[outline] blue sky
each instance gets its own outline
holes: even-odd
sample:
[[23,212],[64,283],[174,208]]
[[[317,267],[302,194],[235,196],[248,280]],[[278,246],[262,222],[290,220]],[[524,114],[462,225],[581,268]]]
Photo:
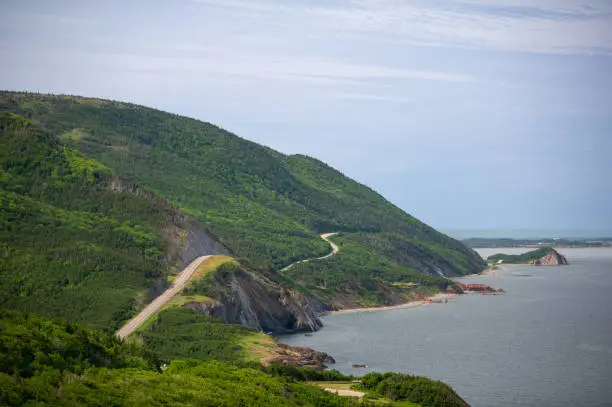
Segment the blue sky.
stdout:
[[440,229],[612,229],[612,3],[608,0],[414,0],[294,1],[244,0],[59,1],[4,0],[0,22],[0,88],[96,96],[134,102],[202,119],[285,153],[304,153],[318,158],[375,189],[403,209]]

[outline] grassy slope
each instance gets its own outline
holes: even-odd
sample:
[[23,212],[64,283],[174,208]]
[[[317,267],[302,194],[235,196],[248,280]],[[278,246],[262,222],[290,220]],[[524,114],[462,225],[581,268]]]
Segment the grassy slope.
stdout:
[[261,351],[262,337],[269,337],[251,328],[239,325],[225,324],[218,319],[203,315],[189,309],[172,308],[161,311],[149,326],[139,331],[137,335],[144,345],[159,355],[163,360],[170,361],[177,358],[190,358],[202,360],[239,361],[253,360],[255,353]]
[[[480,258],[458,242],[439,233],[405,213],[368,188],[350,179],[323,163],[305,156],[285,156],[270,149],[245,140],[210,124],[134,105],[94,99],[34,95],[0,92],[0,107],[26,115],[52,132],[62,135],[62,140],[112,169],[118,174],[150,188],[202,222],[242,260],[259,269],[276,270],[296,260],[324,255],[330,249],[317,235],[322,232],[343,231],[345,240],[351,240],[352,250],[369,267],[355,271],[355,259],[344,256],[335,261],[330,272],[346,274],[345,279],[353,281],[348,291],[368,293],[369,302],[384,303],[392,286],[383,279],[392,275],[403,282],[416,273],[434,274],[432,264],[453,275],[477,272],[483,267]],[[301,280],[312,287],[317,283],[317,273],[311,266],[302,269]],[[427,262],[411,261],[406,254],[431,260]],[[380,270],[376,263],[395,270],[390,274]],[[339,293],[330,294],[334,298],[346,294],[338,284]]]

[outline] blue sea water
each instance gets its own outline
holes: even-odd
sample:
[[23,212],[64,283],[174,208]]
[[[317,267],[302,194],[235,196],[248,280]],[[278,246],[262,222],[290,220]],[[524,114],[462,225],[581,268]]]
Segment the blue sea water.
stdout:
[[[463,282],[482,283],[507,290],[504,295],[486,295],[472,294],[459,296],[445,304],[428,304],[415,308],[328,316],[323,318],[324,328],[311,336],[300,334],[281,337],[281,341],[290,345],[305,346],[330,353],[338,362],[332,367],[346,373],[363,374],[369,371],[396,371],[427,376],[448,383],[474,407],[547,406],[599,407],[612,406],[612,249],[589,249],[559,249],[572,264],[563,267],[505,266],[503,270],[494,274],[458,280]],[[478,252],[484,256],[500,251],[517,253],[523,249],[482,249]],[[353,369],[353,363],[368,364],[368,369]]]

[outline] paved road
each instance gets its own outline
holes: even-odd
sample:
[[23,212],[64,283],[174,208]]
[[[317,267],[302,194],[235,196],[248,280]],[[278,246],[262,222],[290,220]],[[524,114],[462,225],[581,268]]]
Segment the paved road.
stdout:
[[130,335],[135,331],[150,317],[182,290],[189,281],[198,267],[205,261],[211,257],[213,257],[210,255],[198,257],[190,263],[184,270],[179,273],[168,289],[149,304],[135,317],[126,323],[122,328],[118,330],[116,334],[120,339],[124,339]]
[[330,233],[327,233],[320,235],[321,238],[329,243],[332,249],[330,253],[326,255],[321,257],[302,260],[293,263],[280,270],[282,272],[286,271],[295,265],[299,263],[306,263],[313,260],[322,260],[330,257],[334,255],[339,251],[339,247],[329,240],[329,237],[333,236],[338,234],[338,232],[334,232]]

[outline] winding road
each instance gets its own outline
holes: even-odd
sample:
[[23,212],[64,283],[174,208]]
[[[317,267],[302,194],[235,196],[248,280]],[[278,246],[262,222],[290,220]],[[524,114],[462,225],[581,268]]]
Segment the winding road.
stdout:
[[121,339],[125,339],[134,332],[150,317],[157,312],[178,293],[182,291],[182,290],[192,277],[195,272],[201,264],[213,256],[211,255],[198,257],[194,260],[184,269],[179,273],[168,289],[149,304],[136,316],[119,329],[116,334]]
[[[184,269],[179,273],[168,289],[149,304],[136,316],[130,320],[122,327],[117,331],[116,335],[121,339],[125,339],[133,333],[149,318],[157,312],[175,296],[180,293],[185,286],[190,280],[200,265],[214,255],[200,256],[194,260]],[[339,247],[328,239],[330,237],[339,233],[336,232],[319,235],[321,238],[329,243],[332,249],[330,253],[321,257],[302,260],[291,264],[280,270],[281,272],[287,270],[296,264],[308,262],[312,260],[322,260],[330,257],[334,255],[339,251]]]
[[330,257],[334,255],[339,251],[339,247],[331,241],[330,242],[329,237],[333,236],[338,234],[338,232],[334,232],[330,233],[325,233],[320,235],[321,238],[330,244],[332,251],[328,254],[324,256],[316,258],[307,259],[298,261],[291,264],[280,270],[282,272],[286,271],[295,265],[301,263],[306,263],[313,260],[322,260]]

